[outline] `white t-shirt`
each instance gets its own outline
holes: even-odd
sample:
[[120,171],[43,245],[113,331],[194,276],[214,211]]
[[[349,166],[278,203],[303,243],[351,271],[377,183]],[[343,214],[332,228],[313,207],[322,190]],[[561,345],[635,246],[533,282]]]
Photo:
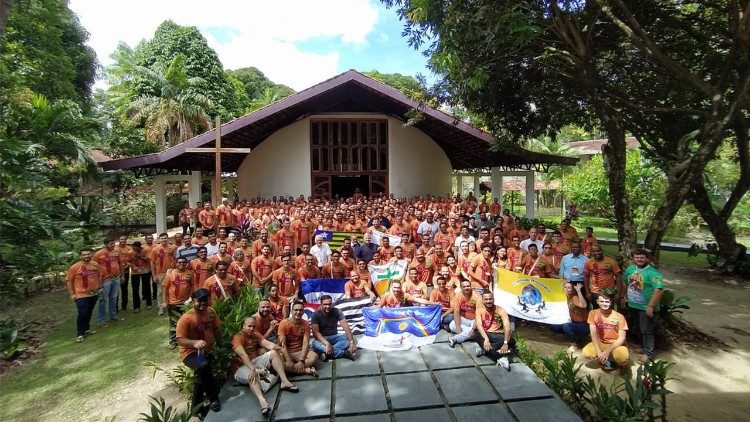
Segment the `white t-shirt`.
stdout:
[[460,234],[456,239],[454,243],[454,245],[456,248],[460,248],[460,244],[465,241],[469,243],[474,242],[475,242],[475,238],[473,236],[469,235],[468,238],[463,238]]
[[320,247],[316,244],[310,248],[310,254],[316,257],[319,267],[321,267],[328,263],[330,256],[333,252],[327,243],[321,243]]
[[541,240],[533,240],[530,238],[523,241],[519,245],[521,249],[528,251],[528,248],[531,243],[536,244],[539,252],[541,252],[543,247],[544,242]]

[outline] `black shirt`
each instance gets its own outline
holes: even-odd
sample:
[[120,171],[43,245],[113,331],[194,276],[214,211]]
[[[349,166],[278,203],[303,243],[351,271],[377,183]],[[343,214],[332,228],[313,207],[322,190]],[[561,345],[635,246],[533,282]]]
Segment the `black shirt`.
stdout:
[[325,314],[320,310],[315,311],[311,319],[311,324],[313,325],[317,324],[319,327],[319,332],[324,336],[334,335],[338,333],[338,322],[345,319],[344,315],[341,311],[334,307],[333,306],[328,314]]

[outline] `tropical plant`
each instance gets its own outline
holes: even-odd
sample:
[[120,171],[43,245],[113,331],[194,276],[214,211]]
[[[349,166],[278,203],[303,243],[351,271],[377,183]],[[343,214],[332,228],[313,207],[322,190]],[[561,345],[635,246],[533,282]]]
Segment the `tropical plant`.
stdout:
[[184,54],[179,54],[164,68],[153,69],[141,66],[135,67],[140,75],[153,85],[153,93],[147,93],[135,99],[128,108],[130,118],[134,121],[144,123],[146,138],[151,142],[168,147],[182,142],[211,127],[211,119],[205,111],[213,106],[213,102],[205,95],[199,92],[198,87],[205,82],[199,78],[189,78],[185,66],[185,58]]
[[673,326],[678,314],[683,315],[683,310],[690,309],[689,303],[692,298],[688,296],[683,296],[677,297],[672,289],[664,289],[660,301],[660,309],[658,314],[664,323],[668,326]]
[[178,411],[171,406],[168,406],[163,398],[161,397],[156,398],[150,395],[150,413],[140,413],[141,417],[138,421],[151,422],[188,422],[193,416],[197,415],[200,408],[197,406],[191,407],[188,403],[186,411]]
[[12,360],[20,354],[26,349],[27,344],[19,335],[19,326],[17,322],[13,320],[4,318],[0,320],[0,356],[6,360]]
[[197,379],[195,372],[186,366],[182,364],[179,365],[170,371],[165,369],[153,361],[147,361],[142,364],[148,368],[152,368],[152,380],[156,377],[157,372],[161,372],[167,377],[168,381],[182,393],[187,396],[192,392],[195,383]]

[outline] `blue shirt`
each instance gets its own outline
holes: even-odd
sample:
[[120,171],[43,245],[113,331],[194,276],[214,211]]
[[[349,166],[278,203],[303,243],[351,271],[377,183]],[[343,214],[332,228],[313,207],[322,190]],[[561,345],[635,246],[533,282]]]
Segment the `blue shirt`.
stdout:
[[560,265],[559,275],[568,280],[578,282],[582,282],[584,278],[584,266],[588,258],[581,253],[576,257],[571,253],[563,256]]

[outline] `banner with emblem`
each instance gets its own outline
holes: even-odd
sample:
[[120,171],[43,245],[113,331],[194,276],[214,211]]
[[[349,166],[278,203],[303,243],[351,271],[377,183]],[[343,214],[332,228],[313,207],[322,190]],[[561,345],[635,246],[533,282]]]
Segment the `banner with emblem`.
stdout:
[[372,242],[377,245],[381,245],[381,240],[385,237],[389,238],[389,245],[393,247],[399,246],[401,243],[401,237],[396,235],[392,235],[385,232],[380,231],[373,229],[371,230]]
[[366,349],[384,351],[407,350],[411,348],[433,343],[440,328],[442,309],[439,305],[393,308],[367,308],[363,310],[365,330],[364,336],[358,342],[358,346]]
[[570,322],[569,310],[561,279],[535,277],[510,271],[499,267],[495,274],[495,286],[494,291],[495,303],[504,308],[508,314],[527,320],[549,324],[561,324]]
[[394,261],[383,265],[369,265],[368,268],[371,278],[373,288],[378,296],[381,296],[390,290],[390,281],[397,279],[403,279],[408,263],[406,259]]
[[337,249],[344,245],[344,239],[349,239],[353,236],[361,237],[363,233],[357,232],[333,231],[329,230],[325,230],[317,229],[315,232],[315,236],[320,235],[323,237],[323,242],[327,243],[331,249]]

